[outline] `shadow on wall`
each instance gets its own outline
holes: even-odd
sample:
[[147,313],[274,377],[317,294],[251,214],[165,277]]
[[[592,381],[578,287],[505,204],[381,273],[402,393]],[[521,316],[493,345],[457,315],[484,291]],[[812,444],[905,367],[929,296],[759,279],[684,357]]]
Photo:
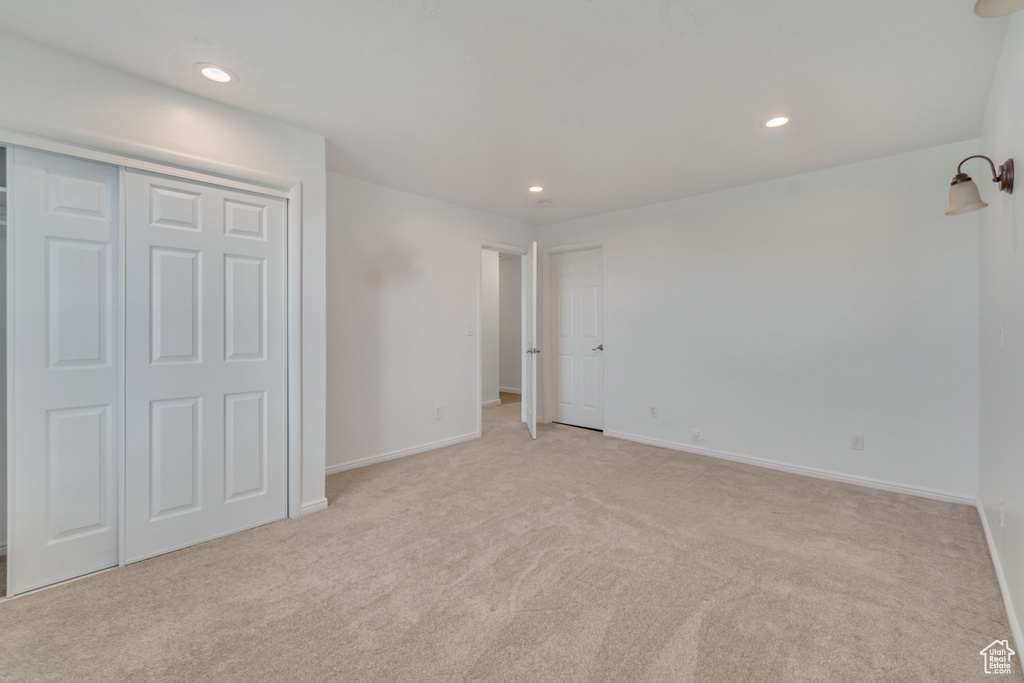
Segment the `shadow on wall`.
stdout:
[[389,282],[395,283],[415,279],[423,271],[423,264],[417,256],[415,249],[397,242],[391,239],[380,239],[377,244],[368,253],[364,263],[363,274],[364,278],[368,284],[379,286]]

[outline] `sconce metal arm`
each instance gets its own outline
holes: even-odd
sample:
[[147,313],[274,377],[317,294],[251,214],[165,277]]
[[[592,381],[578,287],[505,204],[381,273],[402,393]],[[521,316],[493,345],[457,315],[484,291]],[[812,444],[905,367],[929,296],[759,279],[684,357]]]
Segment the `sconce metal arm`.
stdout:
[[967,161],[974,158],[981,158],[986,160],[989,164],[992,171],[993,178],[993,182],[999,182],[999,176],[993,161],[989,157],[982,155],[971,155],[959,163],[957,170],[957,175],[962,173],[961,166]]
[[967,161],[971,159],[978,158],[984,159],[989,163],[993,176],[992,181],[1000,184],[1000,190],[1012,194],[1014,177],[1014,169],[1013,160],[1010,159],[1000,166],[998,172],[994,163],[989,157],[982,155],[972,155],[961,161],[957,168],[957,173],[952,184],[969,180],[969,176],[963,173],[961,169],[962,165]]

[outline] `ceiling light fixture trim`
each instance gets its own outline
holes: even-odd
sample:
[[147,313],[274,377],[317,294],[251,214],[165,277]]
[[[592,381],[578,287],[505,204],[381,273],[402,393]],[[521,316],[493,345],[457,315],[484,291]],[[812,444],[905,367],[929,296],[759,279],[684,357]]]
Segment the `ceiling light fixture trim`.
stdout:
[[222,66],[210,63],[197,63],[195,66],[204,77],[217,83],[223,84],[234,83],[238,81],[238,76],[231,71]]

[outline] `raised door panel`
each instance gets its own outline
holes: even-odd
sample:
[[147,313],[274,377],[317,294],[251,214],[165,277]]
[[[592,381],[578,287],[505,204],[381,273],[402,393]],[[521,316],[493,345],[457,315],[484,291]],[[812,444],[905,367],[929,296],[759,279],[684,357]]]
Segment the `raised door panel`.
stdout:
[[202,195],[198,192],[151,185],[149,191],[150,226],[189,230],[197,232],[201,230],[202,204]]
[[267,205],[228,199],[224,201],[225,216],[224,220],[225,228],[225,234],[231,236],[266,241]]
[[570,287],[561,287],[559,290],[559,304],[557,309],[558,329],[558,334],[560,338],[565,339],[574,337],[575,331],[574,317],[575,307],[574,290]]
[[266,392],[247,392],[225,396],[225,500],[230,501],[266,493],[266,459],[267,451]]
[[596,342],[598,335],[597,329],[599,313],[598,310],[598,292],[596,286],[584,286],[579,288],[580,298],[580,337],[590,342]]
[[582,366],[581,380],[582,388],[582,396],[581,407],[586,409],[595,410],[599,408],[598,377],[598,368],[599,360],[596,356],[588,355],[581,358]]
[[50,545],[85,535],[110,531],[113,518],[110,507],[113,502],[107,494],[109,487],[109,473],[107,465],[115,456],[111,430],[112,408],[108,405],[47,411],[46,459],[47,541]]
[[14,338],[12,448],[13,480],[13,532],[9,540],[10,586],[14,594],[115,565],[118,559],[118,462],[120,453],[118,343],[115,332],[119,315],[117,278],[120,174],[116,167],[17,148],[12,153],[13,160],[10,245],[14,258],[13,326]]
[[44,169],[46,196],[44,201],[47,213],[53,215],[63,214],[78,219],[95,219],[105,224],[109,217],[108,208],[110,204],[109,187],[105,181],[100,181],[75,175],[75,171],[69,171],[52,165]]
[[154,364],[171,363],[194,363],[201,361],[202,315],[202,300],[200,294],[202,286],[202,254],[194,250],[153,247],[150,252],[150,323],[152,327],[150,334],[151,357]]
[[265,259],[232,255],[225,255],[224,277],[225,345],[225,359],[230,360],[264,360],[267,333],[265,308],[266,304],[266,276]]
[[203,440],[201,430],[201,396],[152,401],[150,427],[151,519],[190,512],[201,509],[202,468],[201,447]]
[[559,354],[558,373],[559,378],[558,387],[558,402],[560,406],[572,407],[575,403],[575,368],[574,357],[570,354]]
[[109,304],[113,295],[110,285],[109,243],[57,238],[46,238],[45,245],[46,326],[47,368],[111,368],[111,339],[112,323]]
[[589,276],[593,277],[598,274],[599,260],[596,255],[587,253],[589,254],[579,260],[579,272],[581,276]]

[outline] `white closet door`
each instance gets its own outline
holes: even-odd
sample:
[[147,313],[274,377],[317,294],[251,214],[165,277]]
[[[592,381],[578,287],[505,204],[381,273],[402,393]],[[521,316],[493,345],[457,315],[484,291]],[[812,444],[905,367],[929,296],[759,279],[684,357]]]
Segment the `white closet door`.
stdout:
[[9,246],[14,249],[14,419],[11,425],[14,441],[13,533],[9,555],[12,592],[18,593],[118,564],[117,466],[119,447],[117,232],[119,224],[119,168],[22,149],[14,149]]
[[131,171],[126,174],[126,559],[134,561],[286,517],[286,439],[285,200]]

